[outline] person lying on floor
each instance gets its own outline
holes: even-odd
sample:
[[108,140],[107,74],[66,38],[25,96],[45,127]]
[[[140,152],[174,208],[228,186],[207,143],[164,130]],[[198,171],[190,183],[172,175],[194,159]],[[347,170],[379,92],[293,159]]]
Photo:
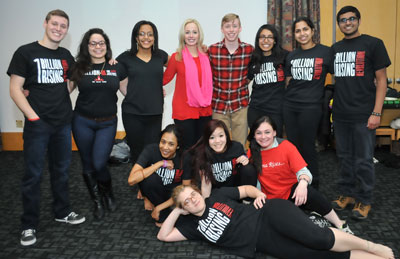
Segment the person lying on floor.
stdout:
[[150,144],[145,147],[131,171],[128,180],[128,184],[132,186],[138,183],[141,192],[144,197],[148,198],[151,203],[155,206],[152,213],[152,217],[156,220],[156,225],[159,226],[165,219],[170,211],[168,208],[174,203],[170,197],[173,188],[181,184],[188,185],[191,181],[190,172],[186,173],[181,169],[181,155],[180,148],[182,145],[182,135],[178,127],[174,124],[170,124],[161,132],[159,144]]
[[[236,187],[225,187],[214,190],[209,198],[204,198],[197,187],[193,185],[189,186],[180,185],[173,190],[172,197],[176,206],[169,215],[162,225],[158,233],[157,238],[162,241],[169,242],[188,240],[203,240],[229,250],[230,253],[245,257],[254,257],[256,251],[268,254],[278,258],[315,259],[343,258],[362,259],[394,258],[393,252],[389,247],[371,242],[333,228],[321,228],[313,223],[309,219],[299,208],[289,201],[281,199],[266,200],[266,195],[255,187],[248,185]],[[246,197],[255,198],[253,205],[237,202]]]

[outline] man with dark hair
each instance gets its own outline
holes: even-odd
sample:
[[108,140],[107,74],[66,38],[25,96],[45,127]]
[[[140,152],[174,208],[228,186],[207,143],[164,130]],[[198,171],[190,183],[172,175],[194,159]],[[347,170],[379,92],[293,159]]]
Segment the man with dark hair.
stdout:
[[[39,221],[40,197],[40,183],[47,152],[53,198],[53,210],[56,221],[72,224],[79,224],[85,221],[85,217],[72,212],[70,208],[68,184],[68,172],[71,159],[71,130],[72,108],[67,86],[70,68],[74,61],[70,51],[58,46],[66,35],[69,27],[69,18],[63,10],[54,10],[49,12],[43,24],[45,31],[43,39],[20,47],[14,54],[9,66],[7,73],[10,77],[10,96],[25,116],[25,122],[23,135],[24,141],[24,150],[25,172],[22,181],[22,191],[23,213],[21,217],[22,231],[20,242],[24,246],[33,245],[36,241],[36,231]],[[29,90],[29,96],[25,97],[23,90]]]
[[371,208],[375,178],[373,159],[376,135],[375,130],[380,124],[383,103],[387,87],[387,80],[386,69],[391,63],[382,40],[365,34],[361,35],[358,29],[361,21],[361,16],[357,8],[350,6],[345,6],[338,12],[337,17],[338,25],[345,38],[331,46],[334,58],[335,89],[333,107],[333,116],[336,144],[336,150],[339,161],[339,171],[341,176],[338,181],[339,197],[331,203],[336,210],[341,210],[351,204],[355,204],[352,213],[352,217],[358,219],[366,219]]

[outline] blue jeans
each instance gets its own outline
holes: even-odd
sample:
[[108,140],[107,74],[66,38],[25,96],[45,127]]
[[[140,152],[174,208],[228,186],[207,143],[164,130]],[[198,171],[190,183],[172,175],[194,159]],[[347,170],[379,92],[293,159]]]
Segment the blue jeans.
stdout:
[[21,220],[23,230],[31,228],[36,229],[39,221],[40,199],[40,184],[42,173],[44,168],[46,152],[48,153],[48,161],[53,199],[53,211],[56,218],[62,218],[66,216],[70,213],[69,193],[68,188],[69,167],[71,159],[71,125],[53,126],[42,120],[32,121],[25,120],[25,125],[23,134],[24,146],[25,173],[22,180],[22,192],[23,212]]
[[107,165],[114,142],[117,128],[117,117],[107,121],[100,122],[80,116],[75,112],[72,123],[72,129],[74,138],[80,153],[80,156],[82,161],[83,173],[89,174],[93,174],[97,180],[105,182],[111,179]]
[[353,197],[358,201],[364,204],[371,204],[372,198],[372,193],[375,183],[375,173],[373,161],[375,142],[375,130],[371,130],[367,128],[366,123],[347,123],[335,121],[334,124],[334,130],[336,142],[336,151],[339,161],[339,168],[340,178],[337,183],[341,195]]

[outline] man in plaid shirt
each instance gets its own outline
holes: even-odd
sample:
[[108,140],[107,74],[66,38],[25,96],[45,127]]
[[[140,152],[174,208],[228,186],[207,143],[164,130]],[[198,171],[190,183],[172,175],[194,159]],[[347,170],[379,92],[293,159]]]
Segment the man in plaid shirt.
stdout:
[[209,54],[213,77],[213,95],[212,99],[213,119],[222,120],[231,131],[233,140],[240,142],[244,147],[246,140],[248,131],[247,120],[247,109],[249,101],[249,93],[247,81],[247,76],[248,66],[254,48],[249,44],[239,41],[239,34],[241,31],[241,23],[238,15],[230,13],[224,16],[221,23],[221,30],[224,35],[224,39],[220,42],[214,44],[209,47]]

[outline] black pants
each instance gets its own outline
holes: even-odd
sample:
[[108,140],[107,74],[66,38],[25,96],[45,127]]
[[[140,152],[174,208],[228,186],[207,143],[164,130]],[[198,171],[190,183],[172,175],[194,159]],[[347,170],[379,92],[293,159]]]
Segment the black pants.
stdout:
[[[153,205],[156,206],[168,200],[171,196],[173,188],[177,186],[177,184],[172,184],[164,185],[161,178],[157,173],[154,173],[139,183],[139,186],[143,196],[148,198]],[[172,209],[168,208],[161,211],[158,222],[163,222],[167,217]]]
[[[300,206],[301,209],[305,209],[310,211],[314,211],[323,216],[324,216],[329,213],[332,209],[330,202],[318,191],[311,186],[308,186],[307,193],[307,202],[303,205]],[[292,187],[290,195],[288,200],[294,203],[296,200],[291,198],[294,193],[295,190],[298,185],[298,183],[297,183]]]
[[273,256],[282,259],[288,258],[305,259],[335,259],[350,258],[350,252],[333,252],[328,250],[334,246],[335,238],[333,232],[328,228],[321,228],[313,223],[300,209],[287,200],[277,199],[272,199],[267,201],[262,209],[263,211],[257,242],[256,250]]
[[146,145],[159,142],[161,127],[162,119],[162,115],[138,115],[126,113],[122,113],[122,117],[124,126],[126,132],[127,142],[130,148],[131,158],[132,162],[135,163],[138,157]]
[[250,107],[248,109],[247,119],[248,121],[248,126],[251,127],[254,122],[260,117],[265,115],[268,116],[275,122],[276,126],[277,137],[282,137],[283,127],[283,119],[282,114],[274,113],[270,113],[260,110]]
[[187,149],[194,145],[200,138],[202,136],[205,125],[213,118],[210,116],[206,116],[204,117],[199,117],[199,119],[194,119],[180,120],[174,119],[175,124],[182,130],[183,136],[183,149]]
[[315,143],[322,113],[322,105],[310,105],[306,107],[293,107],[285,104],[283,110],[283,115],[287,137],[289,141],[295,145],[308,165],[307,166],[313,176],[313,186],[317,188],[319,181],[319,175],[317,151],[316,152]]

